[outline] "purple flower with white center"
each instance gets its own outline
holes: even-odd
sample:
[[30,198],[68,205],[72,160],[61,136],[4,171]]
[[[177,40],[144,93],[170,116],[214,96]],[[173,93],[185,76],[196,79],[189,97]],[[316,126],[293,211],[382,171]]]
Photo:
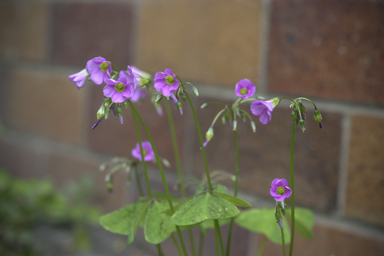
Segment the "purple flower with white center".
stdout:
[[256,91],[256,86],[248,79],[241,79],[236,85],[235,91],[236,95],[242,98],[242,99],[246,99],[252,96],[253,96]]
[[110,97],[113,103],[121,103],[125,101],[125,99],[129,99],[134,93],[134,85],[131,81],[127,81],[125,71],[120,71],[118,80],[109,79],[106,81],[107,85],[104,87],[103,92],[105,97]]
[[259,119],[262,124],[266,125],[270,120],[271,122],[272,112],[276,106],[280,103],[280,98],[274,98],[274,99],[267,101],[260,101],[262,100],[257,101],[253,101],[250,108],[252,113],[257,116],[261,116],[260,117]]
[[86,71],[91,75],[91,79],[94,83],[99,85],[103,83],[103,81],[106,82],[106,80],[110,78],[110,73],[112,70],[111,64],[104,58],[102,57],[95,57],[87,62],[86,67]]
[[[151,145],[149,141],[143,141],[142,144],[144,159],[146,161],[152,161],[154,158],[155,157],[154,152]],[[141,153],[140,150],[140,146],[138,142],[136,145],[136,146],[131,152],[133,156],[141,161],[142,161]]]
[[290,197],[292,193],[292,190],[288,187],[288,183],[286,179],[279,179],[277,178],[273,180],[271,184],[272,188],[270,190],[270,195],[274,197],[276,201],[282,201],[286,198]]
[[84,84],[88,77],[89,76],[85,68],[79,72],[71,75],[70,74],[69,78],[73,84],[75,84],[78,88],[79,89],[84,86]]
[[154,86],[156,90],[160,92],[166,97],[170,97],[174,91],[178,89],[179,85],[179,81],[176,79],[174,74],[171,69],[166,68],[168,69],[165,69],[165,72],[159,72],[155,74],[155,79]]

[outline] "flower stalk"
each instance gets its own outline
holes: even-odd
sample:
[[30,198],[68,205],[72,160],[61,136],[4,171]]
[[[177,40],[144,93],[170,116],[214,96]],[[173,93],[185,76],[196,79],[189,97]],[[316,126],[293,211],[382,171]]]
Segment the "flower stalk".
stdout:
[[291,238],[290,245],[289,256],[292,256],[293,250],[294,241],[295,227],[295,207],[294,194],[294,170],[293,166],[294,154],[294,150],[295,130],[295,120],[293,120],[292,131],[291,142],[290,161],[290,187],[292,191],[291,198]]

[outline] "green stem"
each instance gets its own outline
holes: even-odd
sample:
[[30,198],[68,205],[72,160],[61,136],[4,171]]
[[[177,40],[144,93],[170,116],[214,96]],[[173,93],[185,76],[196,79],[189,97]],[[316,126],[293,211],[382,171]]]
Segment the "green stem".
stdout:
[[283,255],[284,256],[286,255],[285,248],[285,241],[283,228],[281,228],[282,241]]
[[219,240],[222,253],[223,256],[225,256],[225,252],[223,243],[221,234],[219,224],[218,219],[214,219],[215,230],[217,230],[217,233]]
[[[134,111],[135,115],[139,118],[140,122],[143,127],[152,147],[161,176],[163,184],[167,197],[167,198],[171,212],[172,215],[174,213],[174,209],[170,194],[166,180],[162,166],[157,150],[154,144],[151,136],[143,120],[137,110],[134,106],[131,101],[129,101],[131,109]],[[176,226],[176,228],[180,241],[183,251],[184,255],[188,255],[187,251],[186,250],[183,238],[179,226]]]
[[180,255],[182,255],[182,253],[178,244],[173,234],[171,234],[171,237],[179,254]]
[[181,162],[180,158],[178,145],[175,127],[169,102],[166,100],[164,104],[165,106],[166,111],[170,130],[173,148],[175,159],[175,163],[179,181],[180,181],[181,187],[181,192],[183,197],[187,196],[186,195],[186,190],[183,177],[182,170]]
[[161,250],[161,246],[162,245],[158,244],[156,245],[158,250],[158,254],[159,256],[163,256],[162,249]]
[[[131,110],[137,135],[138,141],[140,147],[140,151],[142,159],[144,160],[144,152],[142,146],[141,136],[136,117],[136,115],[133,108],[132,107],[133,105],[130,100],[129,102],[131,106]],[[141,161],[143,168],[143,170],[145,177],[148,193],[149,198],[151,199],[153,198],[150,184],[147,172],[146,161]]]
[[259,248],[257,254],[257,256],[261,256],[265,247],[267,241],[267,237],[265,236],[264,236]]
[[[239,154],[238,147],[237,130],[233,131],[234,136],[235,150],[235,180],[234,195],[236,198],[238,191],[238,185],[239,167]],[[232,232],[234,220],[234,218],[232,218],[230,222],[229,230],[228,235],[227,241],[226,256],[229,256],[230,254],[230,249]]]
[[134,169],[136,181],[138,188],[140,197],[143,197],[144,193],[143,195],[143,191],[140,178],[139,173],[137,169],[137,166],[134,166]]
[[[186,95],[192,111],[195,120],[196,126],[197,129],[200,142],[201,149],[202,151],[207,180],[209,192],[211,195],[213,190],[212,187],[208,165],[206,157],[205,150],[203,143],[203,139],[202,136],[201,131],[197,117],[193,104],[187,91],[185,88],[183,88]],[[215,224],[215,232],[216,236],[219,236],[219,238],[221,245],[222,250],[222,254],[225,255],[225,253],[223,249],[224,248],[221,237],[220,226],[216,224],[217,220],[214,220]]]
[[198,256],[202,256],[204,241],[204,235],[202,231],[200,229],[199,238],[199,243],[198,252]]
[[190,243],[192,256],[196,256],[196,252],[195,247],[194,237],[193,234],[192,229],[189,229],[189,233]]
[[290,162],[290,187],[292,191],[291,198],[291,238],[289,256],[292,256],[293,250],[294,239],[295,229],[295,210],[294,191],[294,171],[293,167],[294,153],[294,149],[295,129],[295,122],[293,119],[292,132],[291,143]]

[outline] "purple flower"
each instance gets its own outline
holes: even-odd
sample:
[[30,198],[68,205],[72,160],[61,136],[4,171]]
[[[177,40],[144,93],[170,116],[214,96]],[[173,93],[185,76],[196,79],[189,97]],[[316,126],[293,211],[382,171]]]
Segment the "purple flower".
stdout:
[[132,103],[133,102],[137,102],[141,99],[144,100],[146,96],[146,94],[145,90],[137,89],[139,90],[136,90],[131,98]]
[[127,66],[127,71],[120,71],[119,76],[120,77],[124,77],[127,81],[128,84],[135,90],[139,88],[140,87],[139,76],[140,75],[135,74],[130,66]]
[[259,115],[260,117],[259,119],[261,123],[265,125],[266,124],[270,121],[271,121],[272,113],[273,109],[280,103],[280,98],[275,98],[268,101],[260,101],[262,100],[257,101],[253,101],[250,108],[252,113],[257,116]]
[[73,84],[77,85],[78,89],[79,89],[84,86],[84,84],[87,78],[88,78],[88,74],[85,68],[79,72],[71,75],[70,74],[69,78]]
[[91,80],[96,84],[101,84],[109,78],[110,78],[110,74],[111,70],[112,70],[111,65],[105,58],[101,57],[95,57],[87,62],[86,66],[86,70],[91,76]]
[[125,101],[125,99],[129,99],[134,93],[134,84],[131,80],[127,80],[126,77],[130,78],[131,77],[125,73],[128,73],[124,71],[120,71],[118,80],[109,79],[105,82],[108,84],[104,87],[103,92],[105,97],[110,97],[112,101],[113,102],[117,103],[121,103]]
[[179,81],[176,79],[174,74],[171,69],[166,68],[168,69],[165,69],[165,72],[159,72],[155,74],[155,79],[154,86],[157,91],[162,92],[163,95],[167,97],[171,96],[174,91],[178,89],[179,85]]
[[286,198],[290,197],[292,193],[292,190],[288,187],[288,183],[286,179],[279,179],[277,178],[273,180],[271,184],[272,188],[270,190],[270,195],[274,197],[276,201],[282,201]]
[[[142,144],[143,152],[145,161],[152,161],[154,158],[154,152],[151,145],[149,141],[143,141]],[[133,156],[141,161],[142,161],[141,153],[140,150],[140,146],[138,142],[136,145],[136,146],[131,152]]]
[[241,79],[236,85],[235,91],[236,95],[242,98],[242,99],[246,99],[254,95],[254,94],[256,90],[256,86],[248,79]]

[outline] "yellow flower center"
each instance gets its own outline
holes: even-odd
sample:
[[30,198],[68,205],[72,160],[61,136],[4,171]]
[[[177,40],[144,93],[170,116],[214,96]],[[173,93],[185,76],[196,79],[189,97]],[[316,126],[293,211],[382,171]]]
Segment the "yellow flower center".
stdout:
[[116,91],[120,92],[124,91],[125,88],[123,83],[121,82],[115,85],[115,87]]
[[169,75],[167,76],[166,77],[166,81],[169,85],[173,85],[175,81],[174,82],[174,77],[170,75]]
[[100,68],[103,72],[107,72],[106,71],[109,67],[108,63],[106,62],[104,62],[100,64]]
[[276,191],[279,195],[283,195],[285,192],[285,188],[281,186],[277,188]]
[[243,95],[247,94],[248,90],[246,88],[242,88],[240,91],[240,94]]
[[146,150],[143,150],[143,154],[145,157],[148,153]]

